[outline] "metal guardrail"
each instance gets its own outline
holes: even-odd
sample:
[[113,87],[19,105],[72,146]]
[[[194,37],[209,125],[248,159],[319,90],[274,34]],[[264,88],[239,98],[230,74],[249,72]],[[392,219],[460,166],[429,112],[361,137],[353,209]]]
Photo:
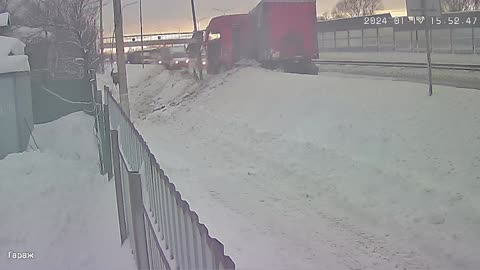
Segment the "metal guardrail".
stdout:
[[[313,60],[314,64],[321,65],[341,65],[364,66],[391,67],[398,68],[427,68],[427,63],[398,62],[389,62],[367,61],[335,60]],[[434,69],[451,70],[474,71],[480,71],[480,65],[451,64],[433,64],[432,67]]]
[[129,240],[138,269],[153,269],[192,270],[235,269],[235,265],[232,259],[225,254],[223,244],[210,236],[207,227],[199,222],[199,217],[190,207],[161,168],[142,137],[108,90],[104,98],[109,116],[105,121],[110,128],[113,168],[115,179],[121,241]]

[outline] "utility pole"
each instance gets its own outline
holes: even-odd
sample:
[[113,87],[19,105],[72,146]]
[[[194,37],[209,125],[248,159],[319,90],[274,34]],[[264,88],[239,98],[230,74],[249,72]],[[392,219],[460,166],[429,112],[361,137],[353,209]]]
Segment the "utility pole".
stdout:
[[104,67],[104,62],[105,64],[104,57],[104,35],[103,16],[103,0],[99,0],[100,8],[99,13],[100,11],[100,72],[103,74],[105,72]]
[[122,108],[128,117],[130,117],[130,109],[128,93],[128,89],[126,71],[126,64],[124,48],[123,22],[122,7],[121,0],[113,0],[114,13],[115,39],[116,47],[117,63],[119,79],[119,85],[120,103]]
[[429,96],[433,96],[433,92],[432,71],[431,51],[430,20],[430,16],[428,15],[427,8],[427,0],[422,0],[422,8],[424,11],[425,15],[424,17],[426,22],[425,27],[426,48],[427,54],[428,73],[429,87]]
[[145,68],[144,55],[144,47],[143,30],[143,17],[142,4],[142,0],[140,0],[139,4],[140,8],[140,18],[141,42],[141,56],[142,66],[143,70]]
[[431,50],[432,52],[431,39],[431,24],[430,20],[432,20],[436,17],[441,17],[441,5],[440,0],[406,0],[407,10],[407,15],[410,17],[424,17],[425,27],[425,32],[426,48],[428,68],[429,94],[431,97],[433,94],[432,71]]
[[191,4],[193,21],[194,29],[194,33],[193,38],[194,36],[197,47],[197,67],[199,71],[199,74],[200,80],[203,80],[203,72],[202,55],[201,51],[203,40],[202,35],[198,32],[197,17],[196,18],[195,4],[194,0],[191,0]]

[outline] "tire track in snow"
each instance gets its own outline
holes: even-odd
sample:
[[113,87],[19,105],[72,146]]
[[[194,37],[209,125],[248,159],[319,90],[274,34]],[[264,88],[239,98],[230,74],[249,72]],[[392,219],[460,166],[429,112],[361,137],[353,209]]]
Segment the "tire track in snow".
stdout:
[[[256,206],[245,207],[243,203],[231,199],[236,194],[224,193],[215,190],[219,186],[206,184],[212,198],[235,213],[253,221],[257,221],[256,226],[258,230],[271,235],[272,237],[285,238],[299,248],[305,250],[304,259],[311,261],[312,265],[321,264],[321,257],[314,256],[316,250],[320,251],[327,247],[330,254],[338,259],[338,263],[350,269],[429,269],[428,265],[421,260],[416,252],[402,249],[384,239],[350,224],[346,220],[326,212],[333,210],[325,206],[312,204],[301,194],[292,195],[278,189],[272,189],[269,185],[269,179],[275,178],[279,187],[283,185],[287,186],[293,183],[288,179],[305,179],[308,175],[313,176],[318,175],[318,171],[305,171],[299,174],[297,170],[289,170],[285,163],[268,157],[278,157],[271,151],[277,144],[270,145],[276,136],[269,134],[245,134],[245,129],[237,126],[230,126],[228,130],[222,130],[222,137],[213,129],[214,134],[195,134],[196,145],[195,149],[189,149],[187,156],[205,152],[211,147],[215,147],[217,156],[211,157],[208,161],[217,165],[216,169],[227,168],[238,168],[238,164],[244,164],[244,159],[255,160],[255,168],[267,168],[269,170],[256,169],[253,174],[255,180],[247,181],[250,188],[248,195],[249,200],[263,202],[256,208],[264,208],[265,212],[269,211],[277,222],[275,227],[269,225],[268,219],[256,216],[252,217],[247,210]],[[295,227],[282,225],[282,221],[299,218],[298,223],[307,224],[313,220],[316,226],[303,226],[297,229],[306,230],[312,233],[311,239],[304,238],[301,242],[295,237]],[[234,133],[241,134],[244,138],[254,140],[258,148],[254,150],[240,143],[225,138],[233,138]],[[307,145],[311,153],[325,155],[319,160],[332,159],[344,159],[325,149],[318,152]],[[190,132],[183,132],[187,127],[180,128],[173,126],[168,130],[173,131],[185,141],[191,141]],[[239,175],[239,172],[229,171],[236,174],[228,177],[236,179],[244,179],[249,174]],[[295,145],[301,152],[305,150],[305,145]],[[305,212],[301,217],[297,216],[299,210]],[[303,190],[297,186],[299,194]],[[322,243],[322,248],[314,243]],[[209,130],[208,126],[204,126],[204,130]],[[249,141],[242,141],[248,145]],[[284,176],[283,180],[277,176]]]

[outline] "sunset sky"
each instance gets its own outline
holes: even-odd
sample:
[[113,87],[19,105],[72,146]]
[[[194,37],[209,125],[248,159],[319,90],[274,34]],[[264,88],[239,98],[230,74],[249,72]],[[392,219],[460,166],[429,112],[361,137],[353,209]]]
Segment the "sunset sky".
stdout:
[[[156,33],[186,31],[192,31],[193,27],[193,22],[191,16],[190,0],[143,0],[144,22],[145,33]],[[196,0],[198,18],[202,29],[208,24],[210,18],[224,14],[222,12],[213,9],[227,10],[227,14],[245,13],[251,10],[260,0]],[[124,18],[125,34],[135,34],[140,32],[139,27],[139,4],[130,5],[124,9]],[[112,17],[113,9],[112,0],[106,0],[107,5],[104,7],[105,19],[105,34],[108,35],[113,31]],[[405,7],[405,0],[383,0],[384,8],[389,11],[392,10],[394,15],[399,11],[401,16]],[[331,10],[334,6],[337,0],[317,0],[317,6],[318,14]],[[122,0],[122,5],[136,2],[139,0]]]

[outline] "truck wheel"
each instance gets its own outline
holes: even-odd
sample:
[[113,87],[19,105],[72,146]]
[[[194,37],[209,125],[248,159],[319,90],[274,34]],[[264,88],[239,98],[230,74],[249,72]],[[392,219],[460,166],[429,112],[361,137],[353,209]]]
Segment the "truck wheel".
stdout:
[[308,74],[311,75],[318,75],[319,73],[319,67],[312,63],[309,67],[308,70]]

